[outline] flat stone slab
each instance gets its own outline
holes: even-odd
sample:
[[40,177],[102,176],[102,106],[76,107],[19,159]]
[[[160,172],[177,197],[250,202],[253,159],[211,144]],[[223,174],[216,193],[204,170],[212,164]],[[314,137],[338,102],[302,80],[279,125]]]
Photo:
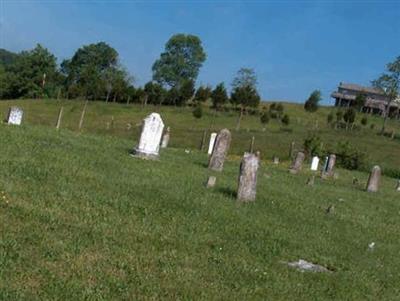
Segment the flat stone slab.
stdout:
[[287,262],[287,265],[290,267],[295,268],[302,272],[308,271],[313,272],[326,272],[330,273],[333,271],[331,271],[325,267],[322,266],[317,264],[312,263],[302,259],[297,260],[299,261],[291,262]]

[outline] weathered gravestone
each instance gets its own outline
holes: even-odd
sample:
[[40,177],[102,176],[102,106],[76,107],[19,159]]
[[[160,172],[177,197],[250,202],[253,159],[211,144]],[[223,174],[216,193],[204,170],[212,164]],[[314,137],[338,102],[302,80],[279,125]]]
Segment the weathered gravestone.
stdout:
[[23,115],[23,110],[20,108],[13,106],[14,107],[10,107],[8,112],[7,121],[8,124],[16,125],[20,125],[22,121]]
[[170,127],[167,127],[166,131],[163,136],[161,144],[161,148],[167,148],[168,146],[169,141],[170,137]]
[[379,188],[379,184],[381,176],[381,170],[379,166],[374,166],[372,169],[368,179],[367,188],[366,188],[368,192],[377,192]]
[[216,171],[222,171],[225,158],[226,158],[230,146],[231,140],[231,134],[229,130],[227,129],[222,129],[217,136],[209,162],[209,169]]
[[143,120],[141,135],[138,146],[134,150],[134,156],[142,157],[143,158],[154,159],[158,158],[161,138],[163,132],[164,124],[161,117],[158,113],[152,113]]
[[397,181],[396,191],[399,191],[400,193],[400,180]]
[[289,170],[291,174],[296,174],[301,170],[302,166],[305,156],[303,152],[298,152],[295,159],[294,160],[291,165]]
[[317,171],[318,169],[319,161],[319,157],[317,156],[315,156],[312,158],[311,167],[310,169],[313,171]]
[[237,200],[245,202],[254,201],[256,197],[257,173],[259,165],[259,157],[254,154],[246,152],[243,157],[241,163],[240,168],[239,181],[238,185]]
[[215,186],[216,182],[216,177],[214,176],[209,176],[207,180],[206,185],[207,188],[211,188]]
[[215,141],[217,136],[217,133],[211,133],[210,138],[208,150],[208,155],[211,155],[213,150]]
[[324,167],[322,170],[322,177],[330,177],[334,175],[334,170],[336,159],[336,155],[334,154],[332,154],[328,156],[330,157],[326,157],[326,161],[325,162]]
[[279,163],[279,157],[275,156],[273,158],[273,164],[274,164],[278,165]]

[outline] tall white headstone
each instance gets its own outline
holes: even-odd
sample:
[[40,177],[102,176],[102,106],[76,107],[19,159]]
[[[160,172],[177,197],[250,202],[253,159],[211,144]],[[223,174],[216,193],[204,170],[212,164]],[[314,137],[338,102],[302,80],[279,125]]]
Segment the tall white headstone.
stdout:
[[211,155],[214,147],[215,140],[217,136],[217,133],[211,133],[210,138],[208,151],[208,155]]
[[7,121],[8,124],[19,125],[21,124],[23,115],[23,110],[20,108],[16,107],[12,107],[9,109]]
[[312,158],[311,169],[312,171],[316,171],[318,170],[319,160],[320,160],[319,157],[315,156]]
[[163,132],[164,124],[161,117],[158,113],[152,113],[144,119],[143,122],[142,130],[138,146],[134,150],[134,155],[147,158],[157,158],[159,154],[160,143]]

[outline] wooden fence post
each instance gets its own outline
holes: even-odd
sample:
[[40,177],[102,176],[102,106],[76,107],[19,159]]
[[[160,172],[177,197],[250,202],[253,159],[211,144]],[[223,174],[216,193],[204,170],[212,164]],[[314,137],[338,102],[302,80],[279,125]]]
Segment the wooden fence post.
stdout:
[[82,113],[80,118],[79,125],[78,129],[81,130],[82,128],[85,115],[88,102],[88,100],[86,100]]
[[59,130],[59,127],[60,129],[63,113],[63,108],[64,110],[63,106],[62,106],[59,111],[58,117],[56,125],[56,129]]

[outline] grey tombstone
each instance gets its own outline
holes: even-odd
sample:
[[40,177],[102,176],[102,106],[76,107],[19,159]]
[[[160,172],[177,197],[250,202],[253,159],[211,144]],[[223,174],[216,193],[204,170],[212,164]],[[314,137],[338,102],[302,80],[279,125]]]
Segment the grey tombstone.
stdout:
[[215,186],[216,182],[216,177],[214,176],[209,176],[207,180],[206,185],[207,188],[211,188]]
[[209,169],[216,171],[222,171],[225,158],[226,158],[230,146],[231,140],[231,134],[229,130],[227,129],[222,129],[217,136],[209,162]]
[[298,152],[295,159],[294,160],[291,165],[289,170],[291,174],[296,174],[301,170],[302,166],[305,156],[303,152]]
[[7,123],[13,125],[20,125],[22,121],[23,115],[23,111],[21,108],[13,106],[9,108],[7,119]]
[[157,113],[152,113],[143,120],[141,136],[140,137],[139,143],[134,150],[134,156],[151,159],[156,159],[159,155],[160,142],[163,131],[164,125],[160,115]]
[[170,127],[167,127],[166,132],[164,134],[162,138],[161,147],[162,148],[167,148],[168,146],[168,145],[170,138]]
[[238,187],[237,198],[240,201],[245,202],[254,201],[256,197],[257,175],[259,164],[259,157],[254,154],[246,152],[243,157],[240,166],[240,170]]
[[377,192],[379,188],[379,184],[381,176],[381,168],[377,165],[373,167],[369,176],[369,177],[366,190],[369,192]]
[[326,159],[324,167],[322,171],[322,176],[325,177],[332,177],[334,174],[334,169],[336,161],[336,155],[334,154],[330,154],[329,157],[325,157],[328,159]]
[[275,156],[273,158],[273,164],[278,165],[279,163],[279,157]]
[[396,191],[400,192],[400,180],[397,181]]
[[217,133],[211,133],[210,138],[208,150],[208,155],[211,155],[214,147],[215,142],[217,135]]

